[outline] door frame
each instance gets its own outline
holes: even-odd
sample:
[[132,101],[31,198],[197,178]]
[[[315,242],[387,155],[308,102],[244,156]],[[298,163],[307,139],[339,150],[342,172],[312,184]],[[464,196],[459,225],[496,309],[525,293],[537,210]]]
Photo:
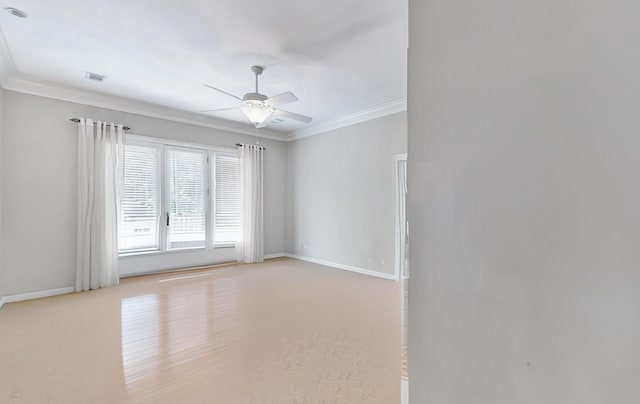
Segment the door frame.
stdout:
[[[398,166],[399,162],[403,161],[407,162],[407,153],[393,155],[394,173],[394,216],[395,238],[394,276],[397,281],[402,281],[402,270],[404,257],[401,257],[402,249],[402,234],[406,232],[406,227],[400,223],[400,211],[398,203],[398,195],[400,186],[398,177],[399,173]],[[405,222],[406,220],[406,200],[405,202]]]

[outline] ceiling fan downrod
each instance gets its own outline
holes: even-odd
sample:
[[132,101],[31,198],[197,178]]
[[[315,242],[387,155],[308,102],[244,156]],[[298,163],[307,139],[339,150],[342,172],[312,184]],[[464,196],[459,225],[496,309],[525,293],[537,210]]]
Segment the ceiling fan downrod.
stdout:
[[264,68],[260,66],[253,66],[252,65],[251,70],[255,75],[255,92],[258,93],[259,93],[258,88],[258,76],[262,74],[264,70]]

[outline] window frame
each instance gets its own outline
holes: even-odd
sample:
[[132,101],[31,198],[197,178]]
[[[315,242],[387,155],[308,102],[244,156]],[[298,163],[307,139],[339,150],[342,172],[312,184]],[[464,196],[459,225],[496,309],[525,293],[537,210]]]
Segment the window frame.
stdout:
[[[118,250],[118,255],[123,256],[154,253],[162,251],[163,245],[162,217],[164,210],[164,202],[163,198],[164,190],[164,183],[163,152],[163,148],[156,143],[141,142],[136,139],[132,139],[129,141],[125,141],[125,147],[128,145],[156,149],[158,158],[156,185],[159,194],[157,197],[159,216],[157,219],[157,247],[147,247],[143,248]],[[122,212],[120,212],[118,219],[119,227],[124,223]]]
[[[214,244],[215,186],[215,158],[217,154],[229,157],[238,157],[237,150],[233,148],[228,148],[181,141],[177,140],[152,137],[126,133],[124,141],[125,146],[130,145],[156,148],[158,152],[159,164],[158,183],[160,210],[158,244],[159,248],[118,250],[118,256],[123,257],[139,255],[168,254],[235,248],[235,243]],[[169,190],[169,164],[168,153],[170,149],[181,149],[189,151],[202,152],[206,157],[204,179],[205,177],[205,202],[206,206],[205,223],[205,247],[169,248],[168,231],[166,224],[166,216],[168,212],[170,199]]]
[[216,199],[218,185],[217,182],[217,177],[216,160],[217,156],[232,157],[238,159],[238,153],[234,148],[232,152],[224,151],[210,151],[208,159],[209,163],[209,170],[210,178],[209,183],[213,190],[209,194],[209,199],[211,206],[210,213],[211,211],[210,230],[209,234],[211,235],[210,244],[215,248],[235,248],[235,243],[230,242],[226,243],[215,243],[216,238],[215,225]]
[[[161,162],[164,167],[165,179],[164,188],[162,197],[164,200],[163,206],[165,207],[164,214],[165,221],[160,223],[164,223],[164,234],[165,236],[164,251],[185,251],[206,249],[210,242],[210,233],[208,229],[210,218],[212,211],[212,207],[209,201],[211,192],[211,185],[209,173],[210,169],[209,150],[191,147],[168,145],[164,145],[164,160]],[[205,165],[203,171],[203,178],[205,182],[205,190],[203,195],[203,199],[205,212],[205,234],[204,247],[191,247],[171,248],[169,238],[169,230],[170,226],[166,226],[167,218],[170,214],[171,199],[170,190],[171,172],[169,153],[174,150],[200,154],[204,156],[205,160]]]

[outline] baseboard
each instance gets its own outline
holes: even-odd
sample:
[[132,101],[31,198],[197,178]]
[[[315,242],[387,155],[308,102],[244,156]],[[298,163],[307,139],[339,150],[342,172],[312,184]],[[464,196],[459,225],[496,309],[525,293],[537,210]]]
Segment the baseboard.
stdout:
[[408,404],[409,402],[409,384],[408,380],[404,379],[402,380],[401,381],[401,404]]
[[[276,254],[265,255],[264,259],[271,259],[275,258],[288,257],[299,260],[318,264],[362,274],[390,280],[396,280],[393,274],[386,274],[362,268],[355,267],[314,258],[285,253],[278,253]],[[6,303],[16,302],[54,296],[76,292],[74,287],[67,287],[65,288],[61,288],[27,293],[4,296],[0,298],[0,308]]]
[[264,258],[265,260],[270,259],[286,257],[289,256],[285,253],[275,253],[277,254],[273,254],[265,255]]
[[3,303],[9,303],[22,301],[42,298],[65,294],[76,292],[74,287],[66,287],[62,288],[40,291],[5,296],[3,299]]
[[283,255],[285,256],[304,261],[309,262],[353,272],[371,276],[396,281],[395,275],[382,273],[366,269],[332,262],[314,258],[292,254],[287,254]]

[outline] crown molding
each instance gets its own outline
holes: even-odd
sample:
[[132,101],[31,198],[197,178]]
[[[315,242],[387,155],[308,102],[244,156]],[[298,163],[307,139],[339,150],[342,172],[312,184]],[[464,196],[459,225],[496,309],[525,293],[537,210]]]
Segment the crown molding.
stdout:
[[287,134],[264,129],[256,130],[248,125],[229,123],[231,122],[212,118],[206,118],[202,120],[200,115],[154,104],[122,97],[104,94],[81,89],[37,81],[32,79],[12,76],[6,76],[1,82],[2,87],[7,90],[70,102],[140,115],[203,127],[279,141],[287,141]]
[[279,141],[289,142],[327,132],[407,110],[407,98],[401,98],[377,105],[333,119],[309,125],[292,132],[279,132],[263,128],[257,131],[251,126],[219,119],[206,117],[193,113],[142,101],[46,82],[22,76],[18,73],[13,57],[2,30],[0,28],[0,85],[7,90],[54,99],[161,119],[240,134],[254,136]]
[[407,98],[400,98],[381,104],[369,107],[359,111],[345,115],[341,117],[317,123],[294,131],[287,141],[293,141],[323,133],[333,130],[349,126],[407,110]]

